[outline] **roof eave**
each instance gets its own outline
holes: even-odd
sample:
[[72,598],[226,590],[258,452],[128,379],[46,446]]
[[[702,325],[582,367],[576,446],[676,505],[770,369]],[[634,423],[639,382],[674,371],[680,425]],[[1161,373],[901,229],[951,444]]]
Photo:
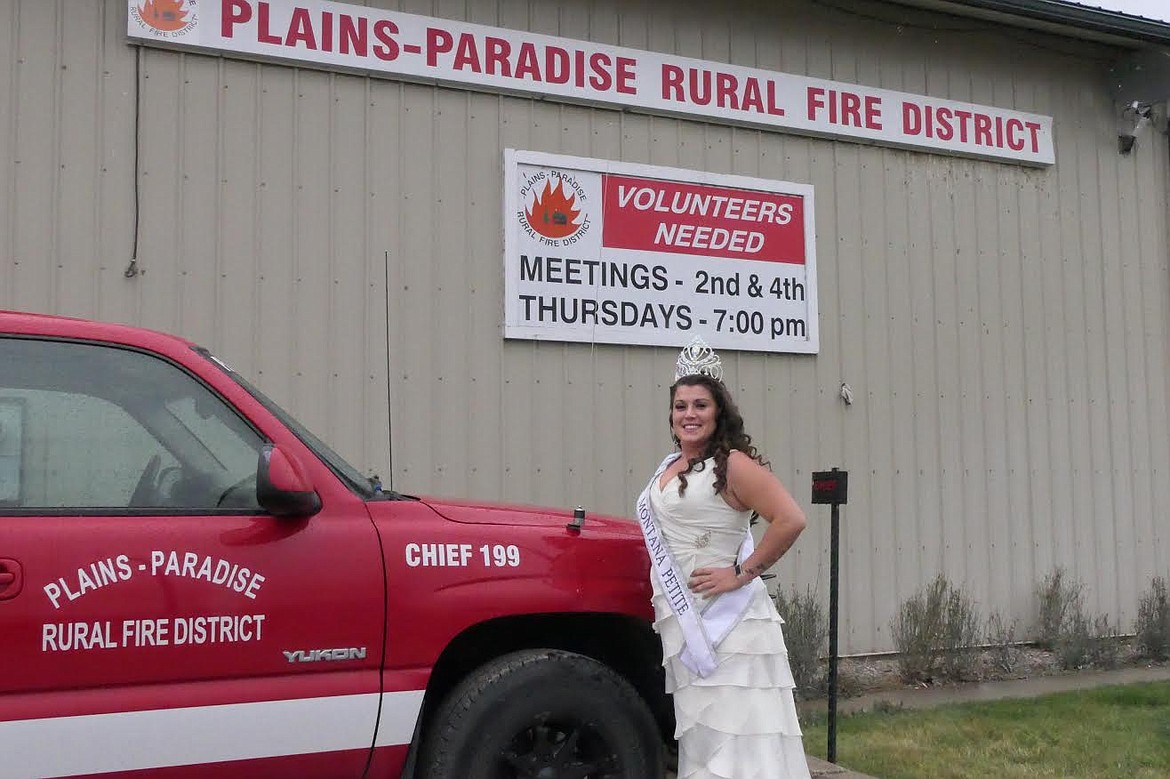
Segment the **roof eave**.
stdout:
[[1080,7],[1053,0],[963,0],[953,5],[999,12],[1065,27],[1070,27],[1128,39],[1163,45],[1170,44],[1170,24],[1098,8]]

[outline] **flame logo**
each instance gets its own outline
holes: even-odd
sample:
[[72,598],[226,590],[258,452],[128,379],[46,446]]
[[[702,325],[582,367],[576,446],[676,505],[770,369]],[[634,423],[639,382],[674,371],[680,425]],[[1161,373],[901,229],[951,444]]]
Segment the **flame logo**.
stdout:
[[145,0],[137,9],[143,22],[159,31],[170,32],[183,29],[188,23],[187,15],[188,11],[185,7],[185,0]]
[[565,238],[577,232],[582,226],[575,221],[582,212],[576,208],[577,196],[572,193],[566,195],[564,182],[557,177],[546,182],[543,191],[538,194],[531,207],[526,210],[526,218],[531,228],[544,237],[551,239]]

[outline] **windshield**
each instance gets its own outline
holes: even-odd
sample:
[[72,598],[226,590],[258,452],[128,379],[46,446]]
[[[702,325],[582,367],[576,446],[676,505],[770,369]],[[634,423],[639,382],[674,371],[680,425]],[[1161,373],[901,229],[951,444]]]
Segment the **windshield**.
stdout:
[[197,347],[196,351],[221,370],[244,389],[270,412],[308,447],[340,478],[354,491],[365,498],[394,497],[390,494],[384,494],[378,478],[365,476],[288,413],[249,382],[204,348]]

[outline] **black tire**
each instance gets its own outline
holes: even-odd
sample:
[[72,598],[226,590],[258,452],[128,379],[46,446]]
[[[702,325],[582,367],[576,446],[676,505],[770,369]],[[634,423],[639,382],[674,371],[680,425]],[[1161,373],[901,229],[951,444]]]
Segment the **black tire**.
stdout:
[[648,707],[628,682],[604,665],[585,656],[557,650],[532,650],[501,656],[470,675],[451,692],[436,713],[425,740],[421,775],[430,779],[647,779],[664,775],[661,739]]

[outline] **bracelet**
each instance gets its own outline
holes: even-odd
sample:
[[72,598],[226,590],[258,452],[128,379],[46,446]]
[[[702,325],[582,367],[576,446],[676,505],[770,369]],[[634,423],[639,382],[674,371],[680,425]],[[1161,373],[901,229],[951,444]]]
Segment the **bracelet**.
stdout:
[[734,565],[734,572],[737,579],[741,577],[742,573],[741,566],[737,561]]

